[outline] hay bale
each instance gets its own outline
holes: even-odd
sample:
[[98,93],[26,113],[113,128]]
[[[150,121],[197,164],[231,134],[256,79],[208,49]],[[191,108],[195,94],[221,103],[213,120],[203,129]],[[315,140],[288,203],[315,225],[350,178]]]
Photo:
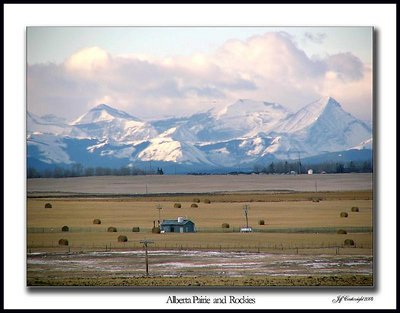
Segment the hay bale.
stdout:
[[174,208],[181,208],[181,203],[175,203],[174,206]]
[[205,198],[204,203],[209,204],[212,202],[208,199],[206,199]]
[[64,232],[68,232],[69,231],[69,227],[67,226],[63,226],[61,230]]
[[340,218],[341,217],[347,218],[348,217],[348,213],[346,212],[341,212],[340,214]]
[[194,208],[198,208],[198,205],[195,203],[194,203],[190,205],[192,206],[190,207]]
[[198,203],[200,203],[200,199],[199,198],[195,198],[194,197],[193,202]]
[[93,224],[101,224],[101,220],[99,219],[94,219],[93,222]]
[[152,233],[160,233],[160,227],[153,227],[152,229]]
[[347,246],[354,246],[355,244],[354,240],[350,239],[346,239],[344,242],[344,245]]
[[224,228],[230,228],[230,225],[227,223],[222,223],[221,227]]
[[259,222],[259,225],[265,225],[265,221],[263,220],[259,220],[258,224]]
[[133,227],[132,230],[132,232],[140,232],[140,228],[138,227]]
[[69,244],[67,239],[60,239],[58,243],[60,245],[64,245],[68,246]]
[[319,202],[320,200],[316,198],[312,198],[312,202]]
[[337,229],[337,234],[347,234],[347,231],[343,229],[339,229],[338,231]]
[[359,212],[359,208],[357,207],[352,207],[351,210],[353,212]]
[[45,206],[45,208],[52,208],[52,204],[50,203],[46,203]]
[[106,230],[109,232],[117,232],[117,228],[113,227],[110,227]]
[[118,242],[127,242],[128,240],[127,236],[123,235],[119,235],[121,236],[118,236]]

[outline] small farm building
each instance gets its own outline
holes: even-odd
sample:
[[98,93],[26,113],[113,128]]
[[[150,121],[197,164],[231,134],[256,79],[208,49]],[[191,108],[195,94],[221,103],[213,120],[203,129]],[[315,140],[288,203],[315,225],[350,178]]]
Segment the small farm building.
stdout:
[[160,230],[163,232],[175,232],[179,233],[188,232],[195,232],[195,225],[191,220],[185,219],[182,217],[178,217],[178,219],[174,220],[163,220],[163,221],[160,225]]

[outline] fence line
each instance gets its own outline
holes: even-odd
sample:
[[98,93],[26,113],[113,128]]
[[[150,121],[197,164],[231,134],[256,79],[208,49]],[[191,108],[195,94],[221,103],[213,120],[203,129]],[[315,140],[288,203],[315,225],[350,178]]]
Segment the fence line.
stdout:
[[[260,252],[268,252],[272,251],[284,253],[302,254],[300,252],[308,250],[315,250],[319,251],[324,250],[331,250],[339,255],[340,249],[352,249],[357,248],[362,249],[371,250],[372,246],[368,245],[356,244],[353,246],[347,246],[343,244],[331,243],[324,243],[321,245],[316,244],[300,245],[284,245],[283,243],[273,244],[254,244],[250,245],[234,244],[185,244],[160,242],[161,243],[155,243],[148,247],[148,251],[163,250],[161,249],[182,251],[186,250],[191,251],[203,250],[204,251],[227,251]],[[56,248],[66,250],[71,250],[71,249],[87,251],[113,251],[124,250],[128,249],[135,250],[143,250],[143,245],[138,242],[133,241],[131,242],[112,242],[99,244],[91,243],[75,245],[76,244],[71,243],[67,246],[62,246],[55,242],[50,243],[52,244],[42,242],[36,243],[28,243],[27,250]]]
[[[263,228],[253,228],[253,232],[262,233],[336,233],[340,229],[344,228],[347,232],[354,233],[366,233],[373,232],[373,227],[308,227],[280,228],[271,228],[265,227]],[[236,233],[240,232],[240,227],[221,228],[215,227],[197,227],[195,232],[204,233]],[[64,233],[61,228],[49,227],[28,227],[27,230],[28,233]],[[107,232],[107,227],[69,227],[69,232]],[[132,227],[116,227],[118,232],[132,232]],[[144,228],[140,227],[140,232],[142,233],[151,232],[151,228]]]

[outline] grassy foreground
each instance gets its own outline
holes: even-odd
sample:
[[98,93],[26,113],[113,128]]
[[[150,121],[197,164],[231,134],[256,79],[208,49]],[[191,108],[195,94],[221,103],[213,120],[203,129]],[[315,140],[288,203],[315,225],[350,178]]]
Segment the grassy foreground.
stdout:
[[288,287],[297,286],[301,287],[326,286],[338,287],[343,286],[373,286],[373,282],[372,275],[349,275],[327,276],[317,276],[271,276],[267,277],[263,276],[233,277],[181,277],[140,277],[112,278],[108,277],[90,278],[59,278],[55,277],[53,278],[45,277],[28,279],[28,286],[84,286],[107,287],[114,286],[159,287],[250,287],[264,287],[275,286]]

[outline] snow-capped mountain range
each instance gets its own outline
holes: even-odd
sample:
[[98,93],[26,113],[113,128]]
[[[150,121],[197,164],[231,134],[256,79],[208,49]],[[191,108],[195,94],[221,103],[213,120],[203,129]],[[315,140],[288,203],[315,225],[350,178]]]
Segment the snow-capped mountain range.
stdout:
[[189,168],[222,168],[265,164],[277,159],[286,160],[316,156],[326,153],[356,149],[372,149],[372,130],[370,126],[346,112],[336,100],[330,97],[324,97],[292,113],[279,104],[241,99],[219,111],[211,110],[186,117],[165,119],[149,122],[144,121],[102,103],[71,123],[67,123],[63,120],[54,116],[39,117],[27,112],[27,128],[28,166],[39,167],[54,164],[66,165],[76,163],[86,166],[96,166],[115,167],[142,164],[146,162],[152,162]]

